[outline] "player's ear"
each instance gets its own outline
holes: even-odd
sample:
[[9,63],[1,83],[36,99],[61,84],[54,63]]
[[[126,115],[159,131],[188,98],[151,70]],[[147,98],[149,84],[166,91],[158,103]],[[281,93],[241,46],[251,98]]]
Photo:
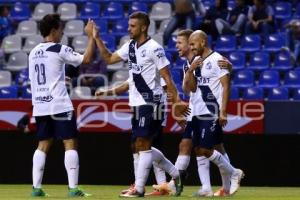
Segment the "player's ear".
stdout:
[[147,26],[143,25],[142,26],[142,32],[146,32],[147,28]]

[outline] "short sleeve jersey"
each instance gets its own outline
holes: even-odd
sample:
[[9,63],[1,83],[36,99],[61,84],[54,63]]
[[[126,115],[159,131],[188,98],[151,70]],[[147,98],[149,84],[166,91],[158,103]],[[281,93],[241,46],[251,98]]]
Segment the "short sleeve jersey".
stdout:
[[124,44],[117,52],[117,53],[124,61],[128,61],[129,65],[129,106],[137,106],[144,105],[150,102],[153,102],[157,96],[161,97],[163,90],[161,84],[161,77],[159,73],[159,70],[169,65],[170,64],[167,58],[166,58],[164,49],[155,41],[151,37],[138,47],[135,41],[131,40]]
[[32,96],[33,112],[33,116],[41,116],[57,114],[73,110],[73,106],[69,96],[67,90],[65,83],[65,64],[69,64],[76,67],[82,63],[83,59],[83,55],[80,54],[73,51],[73,49],[67,46],[50,42],[38,44],[29,54],[29,76],[31,84]]
[[192,105],[193,103],[192,112],[193,116],[209,114],[214,115],[218,115],[222,102],[223,92],[223,88],[221,83],[220,78],[230,73],[227,69],[221,69],[218,65],[218,60],[222,60],[223,58],[218,52],[213,52],[204,59],[202,69],[198,68],[193,72],[197,80],[197,90],[194,94],[193,100]]

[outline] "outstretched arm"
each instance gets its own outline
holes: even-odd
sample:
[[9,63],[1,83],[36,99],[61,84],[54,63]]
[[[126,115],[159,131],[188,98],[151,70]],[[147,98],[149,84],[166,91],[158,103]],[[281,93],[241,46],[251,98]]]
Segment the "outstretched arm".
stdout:
[[106,63],[107,64],[113,64],[122,61],[121,57],[116,53],[117,52],[111,53],[110,51],[105,45],[103,41],[99,35],[99,28],[95,26],[94,25],[93,32],[93,37],[95,40],[97,46],[99,50],[101,56]]
[[102,97],[115,95],[119,95],[128,91],[129,89],[129,83],[126,81],[121,84],[113,88],[106,90],[100,90],[95,93],[96,97]]

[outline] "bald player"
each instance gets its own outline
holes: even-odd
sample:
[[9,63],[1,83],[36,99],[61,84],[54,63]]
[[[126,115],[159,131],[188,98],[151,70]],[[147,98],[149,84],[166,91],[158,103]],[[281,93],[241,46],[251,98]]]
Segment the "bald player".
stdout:
[[[239,189],[240,181],[244,175],[242,170],[234,168],[223,154],[214,149],[214,146],[218,144],[222,144],[222,137],[223,133],[222,129],[227,123],[227,105],[229,100],[230,84],[229,69],[220,68],[217,61],[223,58],[219,53],[215,52],[208,47],[208,42],[206,33],[200,30],[198,30],[193,32],[189,39],[190,50],[197,56],[194,60],[190,67],[186,72],[183,83],[183,87],[185,91],[195,93],[192,111],[192,125],[193,135],[192,139],[196,156],[200,157],[204,156],[217,165],[221,173],[230,175],[230,183],[229,194],[232,195]],[[194,196],[202,196],[198,190]]]

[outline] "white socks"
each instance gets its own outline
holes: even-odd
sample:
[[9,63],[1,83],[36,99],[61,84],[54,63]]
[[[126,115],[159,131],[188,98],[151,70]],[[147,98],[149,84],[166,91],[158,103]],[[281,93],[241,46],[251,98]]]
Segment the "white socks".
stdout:
[[79,159],[78,154],[76,150],[69,150],[65,151],[65,167],[67,172],[69,185],[69,188],[76,188],[78,185],[79,167]]
[[189,165],[190,160],[190,156],[188,155],[178,155],[175,165],[175,166],[178,170],[182,170],[185,171]]
[[144,193],[144,187],[148,178],[149,172],[151,168],[152,164],[152,150],[149,150],[145,151],[140,151],[139,154],[139,160],[138,162],[136,178],[135,183],[135,187],[139,193]]
[[177,168],[162,154],[159,150],[153,147],[151,147],[152,150],[153,162],[156,162],[160,168],[164,170],[166,172],[174,179],[175,179],[179,176],[179,172]]
[[212,155],[208,159],[218,166],[221,172],[222,173],[223,173],[227,174],[232,175],[232,172],[233,173],[235,169],[226,159],[222,154],[215,150],[214,150]]
[[138,153],[134,153],[133,156],[133,161],[134,171],[135,181],[137,178],[137,173],[139,158],[139,154]]
[[[230,184],[231,174],[229,174],[223,173],[221,169],[220,168],[220,172],[222,180],[222,188],[223,186],[224,190],[229,191],[230,189]],[[224,158],[230,163],[229,157],[228,156],[226,152],[224,155],[223,153]]]
[[158,185],[162,184],[166,182],[166,175],[164,170],[160,168],[158,164],[155,162],[153,162],[153,170],[155,175],[156,181]]
[[197,157],[198,173],[202,186],[202,190],[205,191],[210,191],[212,190],[211,186],[210,177],[210,163],[209,159],[204,156],[199,156],[201,157]]
[[33,186],[35,188],[41,188],[41,185],[44,172],[44,168],[46,159],[46,153],[38,149],[37,148],[33,156],[33,166],[32,170]]

